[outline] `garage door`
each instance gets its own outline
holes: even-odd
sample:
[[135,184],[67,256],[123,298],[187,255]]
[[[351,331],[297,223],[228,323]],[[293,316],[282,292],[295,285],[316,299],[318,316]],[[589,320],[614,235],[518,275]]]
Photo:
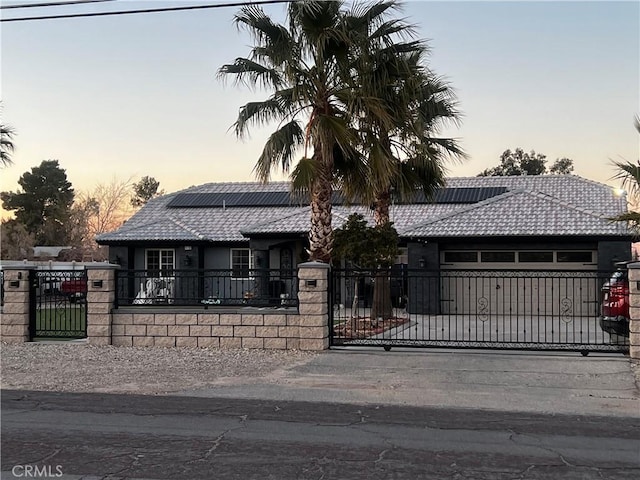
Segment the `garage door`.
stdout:
[[597,315],[599,286],[596,252],[587,250],[527,251],[481,251],[443,251],[441,261],[441,308],[443,314],[506,315],[528,315],[561,317],[590,316]]

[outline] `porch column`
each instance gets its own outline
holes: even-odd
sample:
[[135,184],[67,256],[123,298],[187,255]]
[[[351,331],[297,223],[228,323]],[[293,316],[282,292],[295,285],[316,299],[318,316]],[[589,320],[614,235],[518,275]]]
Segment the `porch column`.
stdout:
[[86,267],[87,271],[87,338],[89,343],[93,345],[111,345],[112,311],[114,304],[116,292],[115,277],[115,271],[120,266],[109,264],[104,264],[100,265],[90,265]]
[[635,262],[628,265],[628,270],[630,297],[630,309],[629,330],[630,358],[640,360],[640,262]]
[[4,273],[3,287],[4,291],[4,303],[1,309],[0,322],[1,340],[8,343],[22,343],[30,341],[29,328],[30,289],[29,284],[30,270],[24,266],[18,267],[4,267],[3,271]]
[[300,339],[299,346],[300,350],[324,350],[329,348],[329,312],[328,308],[329,298],[329,277],[330,268],[328,264],[317,262],[306,262],[298,265],[299,290],[298,288],[300,332]]

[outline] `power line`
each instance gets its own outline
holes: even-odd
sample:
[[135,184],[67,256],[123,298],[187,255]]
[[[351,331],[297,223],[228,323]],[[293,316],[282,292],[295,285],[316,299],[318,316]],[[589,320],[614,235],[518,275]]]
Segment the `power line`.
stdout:
[[117,0],[67,0],[69,1],[53,2],[32,4],[28,4],[16,5],[18,4],[0,6],[0,9],[17,9],[28,8],[41,7],[60,6],[82,4],[112,2]]
[[266,0],[264,1],[250,1],[220,4],[214,4],[191,6],[144,9],[121,11],[99,12],[40,16],[29,17],[7,18],[0,19],[0,22],[11,22],[37,20],[42,20],[87,17],[110,16],[131,14],[152,13],[189,10],[208,9],[230,7],[240,7],[250,5],[272,4],[283,3],[291,3],[299,0]]

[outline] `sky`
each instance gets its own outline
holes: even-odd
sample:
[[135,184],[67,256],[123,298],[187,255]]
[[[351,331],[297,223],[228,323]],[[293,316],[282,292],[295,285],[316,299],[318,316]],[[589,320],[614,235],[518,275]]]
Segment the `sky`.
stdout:
[[[242,104],[267,98],[268,93],[221,81],[216,75],[219,67],[249,53],[251,38],[231,23],[238,7],[193,11],[1,23],[1,76],[2,122],[16,129],[14,165],[0,170],[0,191],[17,191],[19,176],[47,159],[57,159],[77,191],[88,191],[113,179],[138,181],[145,174],[156,178],[167,193],[207,182],[255,180],[252,169],[273,126],[251,130],[250,139],[238,140],[230,129]],[[576,175],[617,186],[611,161],[638,161],[640,136],[633,126],[634,116],[640,114],[640,2],[560,2],[416,1],[405,1],[400,15],[416,26],[417,37],[428,40],[431,50],[428,66],[446,79],[456,93],[463,116],[460,127],[450,127],[441,134],[457,138],[470,159],[447,167],[450,176],[471,176],[498,164],[501,152],[518,147],[547,155],[549,166],[556,158],[573,158]],[[2,10],[3,18],[52,14],[222,3],[213,1],[159,0],[150,2],[118,1],[92,5]],[[284,5],[268,5],[263,9],[280,21],[284,20]],[[2,5],[36,3],[43,0],[4,0]]]

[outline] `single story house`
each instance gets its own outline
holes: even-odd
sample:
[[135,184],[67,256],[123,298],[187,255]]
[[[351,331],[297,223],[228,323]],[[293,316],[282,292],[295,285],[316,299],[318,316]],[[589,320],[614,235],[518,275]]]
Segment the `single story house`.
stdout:
[[[432,203],[416,195],[417,200],[409,204],[393,204],[390,216],[401,238],[401,255],[396,262],[410,269],[422,269],[434,272],[457,269],[577,270],[611,271],[615,262],[630,260],[632,235],[625,223],[609,220],[627,209],[626,198],[616,193],[612,187],[574,175],[543,175],[537,176],[483,177],[449,178]],[[230,269],[240,279],[249,268],[266,268],[292,272],[298,263],[305,261],[310,208],[291,197],[288,182],[247,183],[208,183],[152,199],[117,230],[99,235],[96,242],[109,247],[109,260],[125,269],[170,271],[177,270]],[[359,212],[372,219],[370,207],[361,205],[347,205],[337,200],[333,206],[333,228],[340,227],[351,213]]]

